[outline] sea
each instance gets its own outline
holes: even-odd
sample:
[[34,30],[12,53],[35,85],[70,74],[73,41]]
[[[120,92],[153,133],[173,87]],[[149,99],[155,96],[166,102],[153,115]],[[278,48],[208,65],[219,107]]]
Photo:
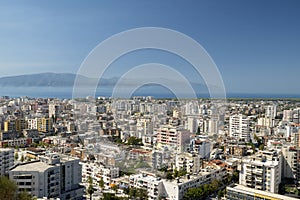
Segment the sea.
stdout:
[[[0,96],[7,96],[11,98],[23,97],[25,96],[33,98],[50,98],[69,99],[73,99],[73,87],[0,87]],[[226,98],[245,98],[268,99],[283,99],[300,98],[300,94],[281,94],[259,93],[226,93]],[[149,88],[138,90],[131,96],[152,96],[155,98],[177,98],[171,91],[165,89],[161,89],[148,87]],[[90,95],[97,97],[100,96],[110,97],[112,94],[112,87],[103,87],[97,89],[95,93]],[[209,93],[205,92],[203,93],[197,93],[197,98],[210,98]]]

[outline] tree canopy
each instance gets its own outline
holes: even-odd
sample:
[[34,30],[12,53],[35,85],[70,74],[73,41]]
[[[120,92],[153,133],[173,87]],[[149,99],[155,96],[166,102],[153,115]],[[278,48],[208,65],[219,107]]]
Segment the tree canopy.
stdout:
[[0,179],[0,199],[7,200],[32,200],[34,199],[33,196],[25,191],[18,193],[18,189],[17,184],[13,181],[9,180],[7,177],[3,176],[1,176]]

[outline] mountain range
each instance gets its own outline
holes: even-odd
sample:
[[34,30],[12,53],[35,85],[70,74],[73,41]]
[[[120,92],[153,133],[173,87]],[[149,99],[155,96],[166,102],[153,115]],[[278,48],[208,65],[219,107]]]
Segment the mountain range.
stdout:
[[[50,72],[48,73],[28,74],[24,75],[10,76],[0,78],[0,87],[73,87],[76,77],[80,79],[80,83],[89,84],[97,83],[98,79],[70,73],[54,73]],[[118,82],[119,78],[113,77],[115,78],[101,78],[99,82],[102,86],[114,86]],[[197,88],[201,90],[206,90],[206,86],[201,83],[190,82],[193,88]],[[126,84],[133,84],[135,80],[126,79]],[[183,84],[178,80],[173,80],[174,83]]]
[[[68,73],[41,73],[37,74],[30,74],[14,76],[1,77],[0,80],[0,87],[72,87],[76,78],[80,78],[82,82],[88,84],[97,81],[95,78],[90,78],[80,75],[77,76],[76,74]],[[101,80],[101,84],[104,85],[113,85],[117,82],[118,78],[114,78],[106,79],[102,78]]]

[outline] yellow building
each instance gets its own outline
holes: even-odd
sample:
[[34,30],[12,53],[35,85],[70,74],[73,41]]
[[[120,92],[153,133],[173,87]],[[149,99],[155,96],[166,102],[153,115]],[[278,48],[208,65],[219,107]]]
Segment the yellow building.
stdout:
[[27,129],[27,123],[25,119],[23,118],[16,118],[18,119],[14,119],[6,120],[4,123],[4,132],[11,131],[15,131],[19,133],[22,133],[24,129]]
[[37,128],[39,132],[48,132],[53,130],[53,122],[51,118],[37,118]]

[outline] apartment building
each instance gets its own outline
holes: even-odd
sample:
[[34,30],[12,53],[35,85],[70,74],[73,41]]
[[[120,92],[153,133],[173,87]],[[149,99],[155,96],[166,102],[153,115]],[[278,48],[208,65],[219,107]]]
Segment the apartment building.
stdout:
[[148,200],[154,200],[159,199],[160,195],[161,197],[161,193],[163,190],[163,181],[159,178],[151,175],[149,174],[141,173],[139,174],[135,174],[130,176],[129,179],[129,183],[131,187],[140,188],[146,189],[147,191],[148,196]]
[[93,181],[94,184],[97,185],[101,179],[103,180],[105,185],[108,186],[112,183],[112,179],[118,178],[119,176],[119,168],[117,167],[106,166],[98,162],[92,162],[94,163],[88,162],[83,162],[81,163],[82,167],[82,176],[83,182],[87,183],[88,182],[88,178],[91,177]]
[[182,152],[186,150],[189,146],[190,140],[190,133],[188,130],[184,129],[181,127],[176,127],[170,125],[166,126],[163,126],[156,130],[156,141],[158,146],[169,146],[174,148],[178,152]]
[[279,192],[279,184],[281,183],[282,165],[282,157],[281,153],[277,153],[276,151],[263,151],[256,154],[242,159],[240,169],[239,180],[239,184],[246,186],[250,188],[255,188],[255,189],[277,193]]
[[82,169],[78,159],[71,158],[67,157],[63,157],[56,154],[47,154],[44,156],[39,156],[37,161],[30,162],[17,165],[13,167],[9,173],[9,178],[17,183],[19,191],[26,191],[30,193],[38,198],[59,198],[62,200],[73,199],[77,200],[82,199],[83,195],[84,188],[79,185],[81,182],[81,175]]
[[238,115],[234,115],[230,116],[229,123],[229,133],[231,137],[233,137],[241,139],[245,141],[249,141],[250,139],[249,121],[249,118],[246,116],[239,114]]
[[36,129],[40,132],[49,132],[53,130],[53,122],[52,118],[48,118],[42,117],[44,118],[37,118],[31,119],[27,119],[28,127],[28,129]]
[[282,147],[283,160],[282,177],[285,178],[293,179],[297,184],[297,181],[299,185],[300,181],[300,162],[299,164],[300,156],[300,149],[293,146],[286,146]]
[[208,159],[210,157],[211,149],[212,146],[210,141],[205,139],[195,138],[191,140],[190,147],[190,152],[195,152],[195,153],[200,155],[203,158]]
[[18,147],[22,146],[24,147],[30,145],[32,142],[32,138],[16,138],[18,139],[13,139],[0,141],[0,148],[7,147],[5,146],[10,147]]
[[4,130],[5,132],[12,131],[20,133],[22,133],[23,130],[27,128],[27,123],[25,119],[23,118],[17,118],[13,119],[9,119],[5,121],[4,122]]
[[188,173],[192,173],[191,174],[195,173],[199,173],[200,169],[201,171],[202,160],[201,156],[197,154],[185,153],[180,153],[182,154],[177,154],[176,157],[175,163],[175,167],[178,171],[180,170],[184,170]]
[[211,166],[204,169],[199,173],[194,175],[187,174],[186,176],[185,176],[178,178],[174,180],[163,180],[163,189],[161,193],[160,191],[160,196],[166,199],[171,200],[181,200],[189,188],[195,188],[200,186],[201,185],[211,183],[211,181],[216,180],[222,181],[227,174],[226,168],[224,167],[217,167]]
[[4,148],[0,148],[0,176],[8,175],[9,169],[11,167],[14,165],[14,150],[12,149]]

